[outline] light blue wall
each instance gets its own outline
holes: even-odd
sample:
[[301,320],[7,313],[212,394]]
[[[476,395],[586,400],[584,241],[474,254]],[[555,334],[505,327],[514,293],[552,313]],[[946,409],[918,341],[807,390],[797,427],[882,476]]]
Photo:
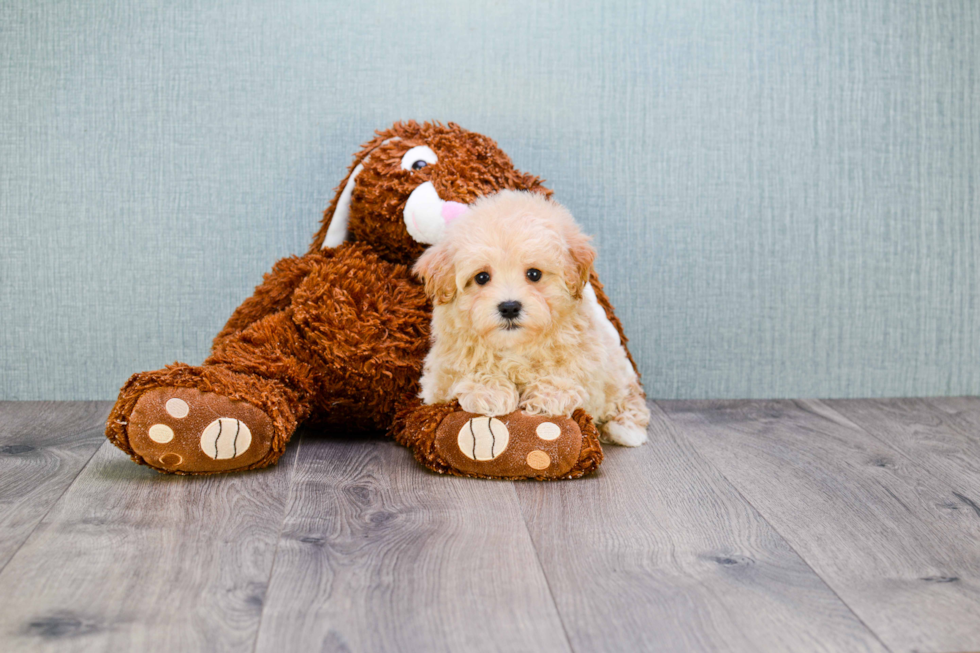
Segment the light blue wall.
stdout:
[[178,360],[200,362],[215,332],[277,258],[303,251],[352,154],[373,130],[401,118],[451,120],[496,138],[521,168],[541,175],[595,236],[601,252],[598,266],[630,335],[650,395],[657,397],[864,396],[980,394],[980,3],[852,0],[832,2],[521,1],[299,2],[59,2],[32,0],[0,3],[0,398],[111,398],[130,373]]

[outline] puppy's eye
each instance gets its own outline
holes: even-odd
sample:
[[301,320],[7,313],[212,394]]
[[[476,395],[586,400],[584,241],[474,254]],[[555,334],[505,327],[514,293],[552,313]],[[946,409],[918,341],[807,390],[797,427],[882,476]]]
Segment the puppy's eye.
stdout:
[[484,285],[489,282],[491,277],[489,273],[484,271],[477,274],[474,278],[475,282],[479,285]]
[[423,160],[418,160],[411,164],[412,171],[413,170],[419,170],[427,166],[428,164]]
[[538,269],[535,268],[531,268],[526,271],[526,278],[532,282],[536,282],[540,280],[542,276],[542,272]]

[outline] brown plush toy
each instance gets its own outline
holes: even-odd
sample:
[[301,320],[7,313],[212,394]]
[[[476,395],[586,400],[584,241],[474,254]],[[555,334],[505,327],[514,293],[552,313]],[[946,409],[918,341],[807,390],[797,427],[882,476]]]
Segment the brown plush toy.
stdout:
[[[423,406],[417,397],[423,360],[428,349],[431,307],[410,266],[426,247],[438,240],[445,225],[479,196],[508,188],[550,194],[537,177],[518,171],[493,140],[453,125],[406,122],[381,131],[358,152],[346,178],[340,184],[307,255],[280,260],[215,338],[211,354],[200,367],[177,363],[160,370],[134,374],[123,387],[107,422],[107,437],[140,464],[173,474],[204,474],[260,468],[275,463],[301,422],[332,425],[344,431],[383,430],[411,449],[422,464],[437,472],[479,477],[556,479],[580,477],[600,465],[602,453],[591,418],[579,409],[572,417],[545,418],[515,413],[494,419],[462,412],[456,404]],[[599,301],[626,347],[622,329],[593,271],[591,279]]]

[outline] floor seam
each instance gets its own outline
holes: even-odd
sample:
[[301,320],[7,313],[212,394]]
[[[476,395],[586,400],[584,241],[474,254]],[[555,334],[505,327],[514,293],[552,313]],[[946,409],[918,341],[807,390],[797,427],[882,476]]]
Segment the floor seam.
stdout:
[[91,463],[95,456],[103,447],[110,446],[114,446],[111,442],[105,441],[94,449],[92,453],[59,495],[51,504],[34,526],[24,539],[0,569],[0,577],[10,564],[38,529],[50,513],[61,501],[70,488],[74,485],[80,475]]
[[736,487],[724,473],[718,470],[722,477],[744,501],[756,511],[759,515],[780,538],[785,544],[800,560],[838,599],[854,617],[883,647],[887,651],[894,650],[886,644],[877,633],[855,610],[838,592],[806,559],[761,511],[743,495],[740,489]]
[[[916,467],[942,483],[949,485],[951,489],[959,486],[948,475],[946,471],[937,468],[916,458],[903,448],[895,445],[866,428],[862,422],[842,412],[825,401],[817,399],[806,400],[807,403],[815,403],[830,411],[875,441],[906,460],[910,464]],[[923,400],[923,398],[911,398],[915,400]],[[874,398],[863,401],[876,401]],[[805,406],[801,407],[806,410]]]
[[786,537],[766,516],[757,506],[744,495],[739,487],[716,465],[700,452],[695,442],[682,433],[665,408],[657,401],[653,401],[662,414],[669,420],[671,428],[675,435],[682,438],[687,442],[702,461],[716,471],[732,489],[779,537],[783,542],[799,559],[823,584],[841,603],[887,652],[893,651],[854,609],[838,592],[809,562],[791,543]]
[[569,652],[576,650],[572,643],[569,633],[560,609],[557,603],[554,592],[547,574],[544,567],[525,515],[521,499],[518,494],[516,482],[510,481],[512,490],[525,527],[525,530],[540,571],[545,582],[547,589],[567,643]]
[[276,541],[272,559],[263,596],[262,607],[254,638],[252,652],[256,653],[260,633],[263,625],[265,612],[268,603],[267,599],[278,556],[279,550],[292,497],[294,480],[299,464],[299,453],[303,443],[304,435],[300,432],[294,456],[293,468],[289,474],[288,487],[284,504],[282,517]]
[[803,411],[822,419],[827,419],[827,417],[815,412],[806,405],[809,404],[818,404],[826,410],[831,412],[844,421],[851,427],[860,431],[864,434],[893,452],[906,459],[910,463],[929,473],[931,476],[936,477],[935,473],[925,467],[909,454],[900,448],[896,447],[887,441],[877,436],[866,428],[859,422],[838,410],[829,404],[822,400],[816,399],[810,399],[806,400],[792,400],[794,404]]

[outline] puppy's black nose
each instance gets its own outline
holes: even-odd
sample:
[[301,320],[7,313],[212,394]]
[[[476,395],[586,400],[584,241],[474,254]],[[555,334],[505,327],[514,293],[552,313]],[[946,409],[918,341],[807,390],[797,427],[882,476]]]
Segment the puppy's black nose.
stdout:
[[523,305],[518,301],[505,301],[498,304],[498,311],[503,318],[510,320],[516,319],[520,314]]

